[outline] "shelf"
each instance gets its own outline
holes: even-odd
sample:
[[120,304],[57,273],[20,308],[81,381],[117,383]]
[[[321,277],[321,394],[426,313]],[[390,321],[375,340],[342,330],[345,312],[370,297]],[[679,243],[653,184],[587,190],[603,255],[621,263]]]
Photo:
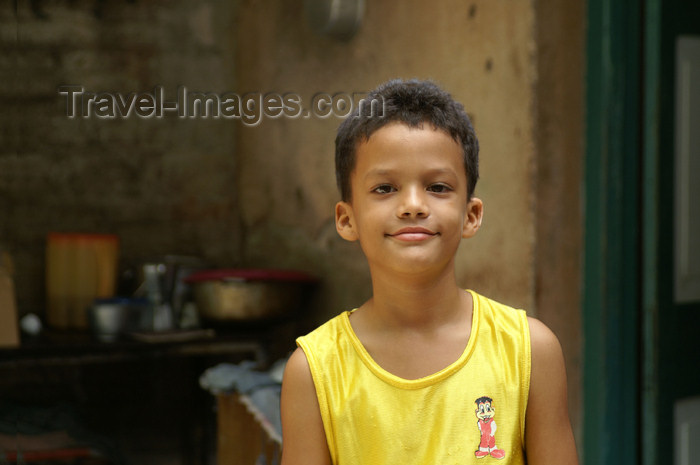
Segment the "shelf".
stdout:
[[62,365],[78,365],[117,362],[147,357],[152,358],[165,357],[219,355],[231,354],[240,355],[247,355],[262,365],[268,363],[269,345],[275,342],[281,329],[278,325],[266,326],[243,325],[239,327],[163,333],[138,333],[124,337],[114,342],[101,342],[88,332],[72,331],[47,331],[39,338],[28,338],[23,341],[19,348],[0,348],[0,369],[5,368]]

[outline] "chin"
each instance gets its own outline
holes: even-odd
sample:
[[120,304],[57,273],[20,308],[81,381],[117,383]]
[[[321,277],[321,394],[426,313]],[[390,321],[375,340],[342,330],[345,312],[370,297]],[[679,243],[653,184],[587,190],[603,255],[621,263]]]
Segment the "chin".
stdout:
[[427,276],[437,274],[441,274],[454,269],[453,264],[450,268],[451,262],[436,262],[433,257],[424,259],[419,258],[408,260],[403,260],[393,268],[399,273],[405,275]]

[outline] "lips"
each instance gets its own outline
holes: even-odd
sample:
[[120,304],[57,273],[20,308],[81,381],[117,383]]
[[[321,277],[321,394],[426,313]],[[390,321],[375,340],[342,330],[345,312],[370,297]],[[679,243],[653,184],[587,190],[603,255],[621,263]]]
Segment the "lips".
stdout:
[[392,237],[398,240],[410,242],[421,241],[426,240],[439,234],[428,229],[420,227],[406,227],[387,235],[390,237]]

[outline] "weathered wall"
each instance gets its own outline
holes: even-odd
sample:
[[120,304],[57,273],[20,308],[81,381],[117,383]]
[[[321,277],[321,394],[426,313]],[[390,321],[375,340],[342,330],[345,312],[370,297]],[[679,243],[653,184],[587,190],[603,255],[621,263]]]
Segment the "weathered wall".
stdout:
[[[238,87],[239,91],[293,91],[309,99],[315,92],[365,92],[388,78],[432,78],[452,93],[471,114],[481,145],[481,177],[475,194],[485,200],[485,220],[480,234],[463,245],[457,261],[460,283],[516,306],[532,308],[534,232],[532,172],[534,151],[532,110],[535,73],[532,2],[526,1],[444,1],[434,5],[418,0],[404,2],[399,9],[393,1],[366,1],[366,12],[360,32],[346,43],[313,34],[299,2],[262,1],[240,1],[236,27]],[[334,204],[338,199],[334,180],[333,143],[339,118],[313,119],[267,119],[255,127],[241,128],[237,135],[240,158],[238,185],[246,234],[246,258],[251,261],[302,263],[324,276],[323,305],[318,321],[362,302],[369,294],[369,277],[358,246],[344,243],[336,233],[333,221]]]
[[534,295],[537,314],[559,337],[566,361],[569,386],[569,410],[581,445],[582,336],[580,306],[583,220],[581,208],[582,190],[584,96],[583,78],[584,74],[585,2],[562,2],[555,0],[538,1],[536,25],[538,76],[536,85],[535,142],[536,146],[535,211],[537,215],[535,251],[535,282]]
[[122,265],[170,253],[197,254],[217,262],[230,263],[239,257],[240,232],[235,186],[235,126],[231,121],[207,119],[180,119],[175,116],[142,118],[133,114],[128,118],[66,118],[66,99],[57,93],[59,85],[82,85],[86,91],[115,93],[148,92],[160,84],[169,100],[175,98],[178,85],[183,84],[194,90],[220,91],[233,86],[233,46],[229,38],[231,3],[214,0],[191,4],[185,1],[171,2],[19,1],[17,12],[12,11],[12,2],[3,2],[0,11],[0,35],[3,85],[0,89],[2,140],[0,147],[0,245],[7,248],[15,260],[17,295],[20,312],[44,313],[44,250],[47,231],[66,231],[116,233],[121,237]]
[[582,424],[581,403],[582,371],[581,286],[583,218],[581,209],[583,169],[584,70],[585,54],[575,52],[584,50],[585,32],[585,2],[564,3],[554,0],[542,0],[538,2],[536,28],[538,67],[535,142],[537,147],[536,210],[539,214],[536,229],[535,266],[535,303],[538,315],[558,336],[564,352],[569,380],[569,408],[580,445]]

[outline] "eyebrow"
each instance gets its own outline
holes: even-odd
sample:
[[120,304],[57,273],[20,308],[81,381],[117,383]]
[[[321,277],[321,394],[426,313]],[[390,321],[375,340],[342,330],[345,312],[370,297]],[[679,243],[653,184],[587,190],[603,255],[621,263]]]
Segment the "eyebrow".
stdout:
[[[378,177],[389,176],[399,171],[395,169],[384,169],[380,168],[368,171],[364,177],[366,179],[372,177]],[[435,168],[427,170],[425,174],[428,176],[444,174],[456,174],[455,171],[449,168]]]
[[393,174],[396,170],[388,169],[374,169],[367,172],[364,177],[366,179],[373,176],[379,176],[379,177]]

